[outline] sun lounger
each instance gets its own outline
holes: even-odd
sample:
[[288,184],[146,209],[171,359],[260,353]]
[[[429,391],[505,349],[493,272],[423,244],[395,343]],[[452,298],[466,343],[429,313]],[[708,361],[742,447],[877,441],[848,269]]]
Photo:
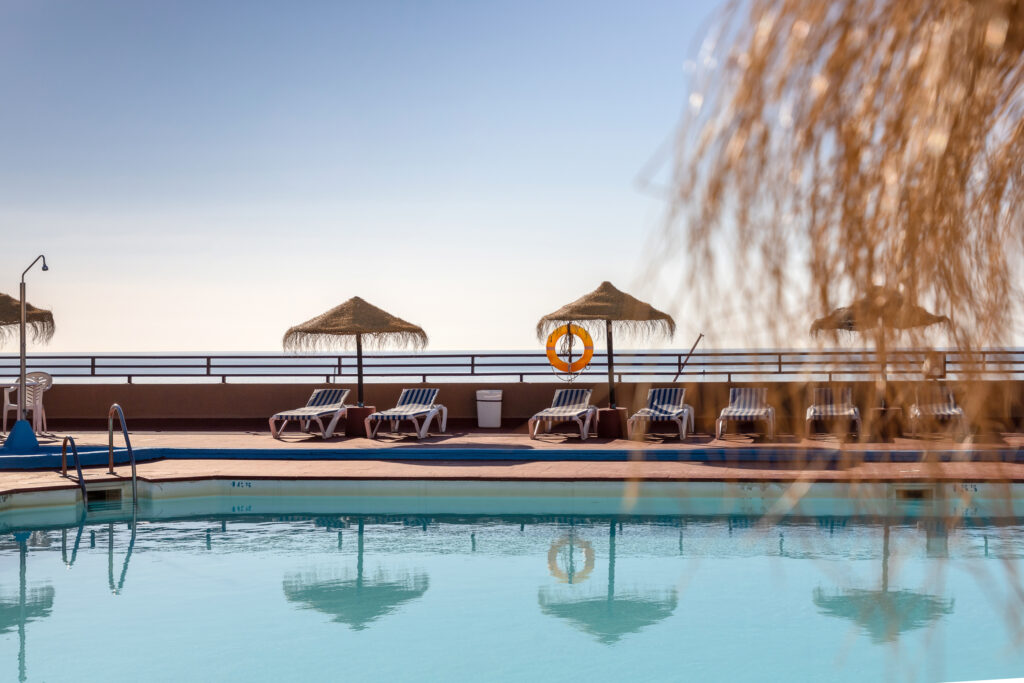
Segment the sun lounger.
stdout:
[[[348,407],[344,402],[350,390],[337,388],[316,389],[312,394],[305,407],[277,413],[269,419],[270,428],[273,438],[277,439],[288,422],[292,420],[297,421],[302,431],[308,432],[312,422],[316,422],[319,427],[322,438],[326,439],[331,437],[339,419],[347,414]],[[327,417],[331,418],[325,428],[323,419]],[[275,423],[281,421],[280,427]]]
[[597,417],[597,407],[590,405],[591,389],[563,389],[556,391],[552,402],[552,406],[534,415],[528,422],[528,429],[531,439],[535,439],[541,423],[544,423],[545,431],[550,431],[552,423],[572,421],[576,422],[580,429],[581,439],[586,440],[589,434],[590,425],[592,420],[596,423]]
[[685,439],[687,423],[692,433],[694,426],[694,412],[692,407],[684,403],[685,393],[685,388],[659,388],[649,390],[646,406],[630,417],[627,423],[627,436],[631,439],[638,422],[670,421],[675,423],[678,427],[680,439]]
[[961,433],[966,435],[969,430],[963,410],[957,403],[953,392],[947,385],[936,385],[929,388],[925,396],[926,402],[922,402],[919,394],[914,404],[909,407],[909,418],[912,435],[916,435],[923,421],[956,423]]
[[813,391],[812,403],[806,410],[806,430],[807,434],[811,433],[812,422],[830,419],[847,419],[856,426],[856,432],[860,435],[862,423],[858,408],[853,404],[852,391],[848,386],[835,391],[830,387],[816,387]]
[[768,426],[768,439],[774,438],[775,424],[775,412],[773,407],[767,405],[767,388],[730,388],[729,405],[721,411],[720,415],[716,422],[716,438],[721,438],[723,430],[728,422],[744,422],[765,421]]
[[[400,422],[405,420],[412,421],[418,439],[422,439],[428,435],[429,427],[432,420],[439,415],[441,433],[446,430],[447,416],[447,407],[435,403],[439,389],[403,389],[395,408],[373,413],[365,419],[365,429],[369,438],[374,438],[382,422],[389,422],[392,432],[396,431]],[[418,421],[423,418],[422,429]]]

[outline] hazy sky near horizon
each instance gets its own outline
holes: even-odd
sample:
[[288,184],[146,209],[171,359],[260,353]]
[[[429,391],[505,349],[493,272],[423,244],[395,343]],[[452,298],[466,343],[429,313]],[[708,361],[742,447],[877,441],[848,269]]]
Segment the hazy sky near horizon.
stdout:
[[686,94],[684,65],[715,2],[302,2],[4,0],[0,5],[0,205],[0,291],[16,295],[20,273],[37,254],[45,253],[52,270],[28,275],[30,302],[54,310],[58,331],[48,351],[277,351],[284,330],[356,295],[427,329],[433,349],[540,348],[533,331],[537,319],[608,280],[677,315],[680,327],[675,346],[688,347],[697,331],[685,317],[687,302],[652,284],[642,262],[667,209],[662,200],[638,188],[637,179],[674,132]]

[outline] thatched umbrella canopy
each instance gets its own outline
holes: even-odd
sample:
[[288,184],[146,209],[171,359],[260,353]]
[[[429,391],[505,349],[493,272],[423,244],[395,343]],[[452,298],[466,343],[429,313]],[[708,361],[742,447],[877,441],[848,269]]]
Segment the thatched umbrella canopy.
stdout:
[[392,315],[358,297],[354,297],[340,305],[312,319],[288,329],[283,338],[283,346],[286,351],[307,351],[355,348],[357,355],[358,405],[363,407],[363,382],[362,353],[364,344],[371,348],[403,347],[424,348],[429,340],[422,328]]
[[[55,331],[54,317],[51,311],[40,309],[26,302],[26,324],[27,330],[32,336],[33,341],[46,343],[50,341]],[[0,344],[4,343],[8,338],[16,336],[21,317],[21,305],[19,300],[6,294],[0,293]]]
[[675,322],[671,316],[619,290],[606,280],[594,291],[541,318],[537,325],[538,338],[543,339],[553,330],[563,325],[578,323],[599,338],[603,333],[607,339],[609,395],[610,406],[614,408],[616,404],[614,388],[613,332],[630,335],[636,338],[648,338],[654,336],[672,337],[675,332]]
[[949,325],[950,319],[946,316],[933,314],[921,307],[911,303],[899,292],[893,289],[878,286],[869,291],[868,295],[846,307],[837,308],[825,316],[814,321],[811,328],[812,334],[843,331],[852,332],[869,332],[881,330],[903,330],[924,327],[941,323]]
[[871,287],[866,296],[845,307],[838,308],[811,323],[811,335],[826,333],[852,332],[867,333],[874,336],[881,372],[881,392],[883,402],[886,380],[886,353],[888,337],[894,332],[940,324],[950,325],[950,317],[934,314],[911,302],[898,290],[880,286]]

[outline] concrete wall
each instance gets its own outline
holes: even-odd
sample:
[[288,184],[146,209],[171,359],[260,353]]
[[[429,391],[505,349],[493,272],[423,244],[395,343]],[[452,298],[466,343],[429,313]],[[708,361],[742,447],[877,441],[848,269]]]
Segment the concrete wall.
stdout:
[[[291,384],[56,384],[45,396],[45,406],[50,427],[105,428],[107,411],[113,402],[120,403],[132,428],[238,428],[265,428],[267,418],[276,411],[304,405],[314,387],[338,385]],[[476,419],[475,390],[483,388],[503,389],[503,421],[509,429],[521,425],[534,413],[550,404],[554,390],[567,386],[562,383],[534,383],[490,384],[446,383],[424,385],[440,388],[439,401],[447,406],[455,423]],[[958,396],[975,425],[992,432],[1019,429],[1024,411],[1024,382],[986,382],[957,387]],[[776,407],[779,432],[790,433],[801,431],[810,387],[805,383],[764,383],[769,389],[769,402]],[[711,432],[719,411],[727,404],[729,384],[723,383],[687,384],[686,401],[695,407],[697,432]],[[381,409],[394,405],[403,386],[395,384],[369,384],[365,387],[367,403]],[[632,412],[643,405],[650,384],[617,384],[617,403]],[[913,402],[914,388],[911,384],[890,383],[889,405],[908,405]],[[854,383],[855,399],[866,419],[869,407],[874,405],[874,383]],[[607,384],[579,384],[573,386],[592,387],[594,405],[607,406]],[[350,402],[355,402],[355,386],[351,386]]]

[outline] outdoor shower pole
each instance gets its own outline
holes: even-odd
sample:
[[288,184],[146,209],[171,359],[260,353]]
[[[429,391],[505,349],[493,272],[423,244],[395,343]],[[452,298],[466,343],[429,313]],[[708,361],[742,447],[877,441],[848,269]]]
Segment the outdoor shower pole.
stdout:
[[609,393],[609,400],[610,408],[616,408],[616,401],[614,381],[613,341],[612,336],[612,324],[611,320],[606,320],[607,354]]
[[364,407],[363,376],[362,347],[361,334],[356,334],[357,366],[357,403],[360,408]]
[[44,255],[39,255],[22,273],[19,290],[20,298],[20,375],[19,384],[17,421],[23,420],[26,412],[26,367],[27,363],[26,354],[26,324],[27,320],[26,301],[26,291],[25,274],[42,258],[42,270],[47,272],[48,268]]

